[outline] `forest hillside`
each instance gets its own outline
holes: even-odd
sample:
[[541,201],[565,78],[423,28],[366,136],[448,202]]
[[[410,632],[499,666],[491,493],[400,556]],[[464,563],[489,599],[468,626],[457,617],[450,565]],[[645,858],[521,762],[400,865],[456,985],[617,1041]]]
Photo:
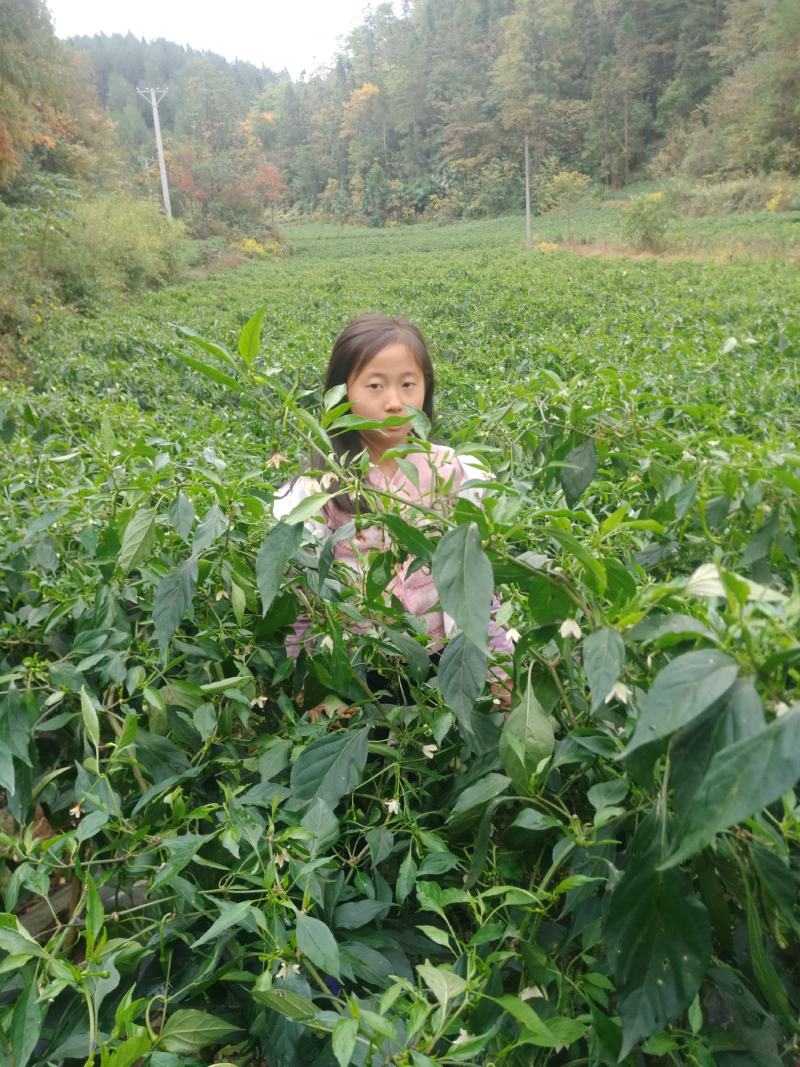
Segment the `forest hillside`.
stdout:
[[362,216],[374,222],[417,216],[432,206],[471,218],[520,208],[523,140],[529,134],[538,183],[562,170],[583,172],[600,185],[617,188],[642,172],[719,180],[762,172],[800,170],[800,7],[791,0],[416,0],[396,15],[391,4],[378,4],[349,36],[332,66],[296,79],[206,55],[192,55],[168,42],[97,36],[72,42],[89,60],[101,102],[117,125],[121,144],[133,162],[153,153],[147,106],[134,91],[143,78],[175,87],[164,101],[164,124],[174,145],[176,176],[185,211],[197,210],[224,174],[237,173],[246,143],[278,169],[286,186],[285,203],[303,211],[321,210],[336,217]]

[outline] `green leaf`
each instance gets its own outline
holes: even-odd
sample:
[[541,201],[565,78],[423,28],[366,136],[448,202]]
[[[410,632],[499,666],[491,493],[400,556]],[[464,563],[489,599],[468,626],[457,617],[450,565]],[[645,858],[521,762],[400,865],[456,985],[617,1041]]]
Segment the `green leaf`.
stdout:
[[446,931],[440,928],[427,925],[420,925],[416,927],[427,937],[435,943],[446,948],[450,948],[450,942],[449,937]]
[[561,482],[568,507],[572,508],[593,479],[597,470],[598,458],[594,439],[589,439],[566,454],[560,474]]
[[437,1061],[435,1061],[423,1053],[415,1051],[411,1051],[411,1060],[413,1064],[413,1067],[438,1067]]
[[100,829],[108,822],[110,817],[107,812],[100,810],[96,810],[88,813],[82,817],[75,831],[75,840],[79,843],[90,839],[95,836]]
[[711,947],[710,927],[706,909],[693,892],[691,882],[678,870],[657,871],[659,835],[655,818],[648,818],[640,824],[628,856],[628,868],[606,899],[603,927],[609,962],[616,984],[623,1027],[623,1047],[619,1055],[621,1061],[636,1043],[658,1031],[688,1008],[699,988],[710,961]]
[[262,782],[269,782],[288,765],[291,746],[290,741],[280,738],[276,738],[263,750],[258,762],[258,769]]
[[26,1067],[38,1042],[41,1033],[44,1014],[43,1005],[39,1003],[35,969],[32,965],[26,974],[23,991],[17,997],[11,1018],[10,1033],[14,1067]]
[[81,709],[84,728],[87,736],[95,747],[99,746],[100,734],[99,721],[95,707],[84,686],[82,686],[80,692]]
[[262,616],[265,616],[280,588],[285,567],[299,546],[303,531],[301,525],[288,525],[280,521],[270,530],[262,541],[256,559],[256,579],[262,602]]
[[587,1026],[579,1019],[558,1016],[548,1018],[547,1027],[559,1047],[567,1047],[580,1040],[585,1036]]
[[371,922],[376,918],[385,914],[387,910],[387,904],[381,901],[368,899],[341,904],[334,910],[333,923],[337,929],[354,929],[359,928]]
[[11,728],[7,697],[0,707],[0,788],[4,789],[10,797],[15,795],[16,785],[16,776],[10,737]]
[[169,1016],[159,1036],[158,1049],[168,1052],[188,1054],[196,1052],[210,1045],[220,1043],[230,1034],[236,1032],[240,1028],[208,1013],[192,1009],[179,1009]]
[[395,887],[395,896],[398,903],[402,904],[407,898],[415,884],[417,875],[417,866],[412,855],[411,848],[403,860],[400,866]]
[[[742,1051],[725,1067],[785,1067],[786,1060],[779,1049],[780,1029],[775,1018],[750,991],[744,982],[740,971],[721,966],[712,968],[709,977],[709,991],[711,995],[706,1002],[716,1018],[725,1019],[724,1034],[725,1046]],[[701,1060],[702,1067],[719,1067],[719,1060],[715,1057]]]
[[340,831],[339,822],[329,805],[321,797],[317,797],[305,813],[300,824],[313,835],[314,839],[309,846],[309,852],[312,859],[324,851],[338,839]]
[[573,534],[554,525],[550,525],[545,530],[546,534],[577,560],[581,564],[591,577],[594,586],[601,595],[605,591],[608,579],[605,567],[601,561],[594,558],[586,547]]
[[347,398],[347,387],[346,383],[341,383],[332,387],[325,392],[323,400],[323,407],[325,412],[330,415],[339,405],[344,410],[350,407]]
[[388,529],[397,545],[411,555],[425,562],[430,560],[434,551],[434,545],[419,528],[409,523],[399,515],[392,513],[388,513],[381,516],[381,520]]
[[456,997],[464,993],[467,987],[466,980],[444,967],[435,967],[428,962],[417,965],[416,969],[423,981],[442,1007],[443,1015],[446,1015],[448,1003]]
[[149,508],[141,508],[130,518],[125,529],[120,550],[117,561],[123,575],[127,574],[145,560],[152,550],[155,538],[155,509]]
[[360,432],[382,428],[391,428],[404,425],[408,420],[408,415],[400,415],[388,416],[383,419],[372,419],[350,413],[336,418],[328,427],[332,431],[337,432],[357,430]]
[[230,388],[237,390],[239,389],[239,384],[236,379],[215,367],[207,364],[193,357],[187,355],[176,350],[173,354],[187,366],[219,384],[222,384]]
[[263,324],[267,305],[262,305],[248,321],[242,329],[238,339],[238,350],[243,359],[248,366],[252,365],[259,353]]
[[764,922],[761,909],[756,904],[750,884],[750,879],[745,877],[745,888],[748,929],[748,941],[750,945],[750,960],[758,987],[762,992],[767,1003],[776,1015],[780,1017],[789,1032],[797,1029],[795,1025],[796,1021],[787,996],[785,983],[769,956],[764,940]]
[[616,630],[606,627],[591,633],[584,639],[584,667],[592,696],[591,711],[594,712],[601,708],[619,677],[625,661],[625,646],[622,638]]
[[712,758],[706,775],[700,783],[676,833],[675,849],[663,866],[665,870],[683,861],[711,842],[716,834],[747,819],[791,791],[800,777],[800,705],[796,710],[790,711],[761,731],[720,750]]
[[560,827],[561,823],[554,817],[540,812],[534,809],[528,808],[518,813],[514,819],[508,826],[504,833],[504,842],[512,849],[525,849],[539,845],[546,834]]
[[170,883],[175,876],[180,873],[187,864],[191,862],[197,850],[209,840],[209,834],[195,833],[183,833],[177,838],[165,838],[161,843],[161,847],[166,849],[171,855],[160,868],[150,887],[150,892]]
[[134,712],[129,712],[125,717],[122,730],[116,742],[116,752],[120,752],[135,742],[138,730],[138,718]]
[[764,923],[762,913],[754,898],[749,879],[745,876],[745,889],[748,941],[750,949],[750,962],[758,985],[768,1005],[783,1021],[788,1030],[796,1030],[796,1022],[787,995],[785,984],[770,957],[764,943]]
[[471,642],[464,633],[458,633],[447,643],[439,663],[437,677],[438,686],[445,701],[457,718],[462,734],[466,737],[474,733],[471,715],[475,703],[482,691],[486,682],[488,662],[488,653]]
[[417,881],[414,888],[420,907],[423,911],[428,910],[432,911],[440,917],[445,918],[443,892],[438,883],[432,882]]
[[599,811],[609,806],[619,804],[627,794],[629,784],[623,779],[613,779],[608,781],[598,783],[587,791],[587,798],[594,808]]
[[443,874],[452,870],[459,865],[459,858],[450,851],[438,851],[429,854],[423,860],[419,871],[420,877]]
[[312,414],[301,407],[295,404],[292,408],[293,413],[305,429],[308,434],[319,444],[327,455],[332,451],[331,441],[326,431],[320,423]]
[[184,834],[180,836],[166,838],[161,842],[161,847],[167,849],[170,855],[166,862],[161,866],[152,883],[150,888],[152,892],[163,884],[169,884],[174,877],[187,866],[201,846],[210,839],[210,835]]
[[318,1010],[312,1001],[286,988],[273,987],[269,989],[253,989],[252,996],[259,1003],[293,1021],[300,1021],[316,1014]]
[[232,581],[230,594],[232,607],[236,621],[241,627],[246,609],[246,595],[244,591],[236,582]]
[[532,795],[531,780],[541,762],[551,756],[555,743],[554,734],[550,720],[541,707],[529,682],[523,700],[511,711],[503,727],[500,740],[499,751],[501,762],[517,793],[525,796]]
[[86,938],[88,950],[91,951],[103,926],[104,918],[104,908],[92,876],[87,873],[85,882],[86,890]]
[[195,510],[190,499],[181,489],[175,499],[170,505],[168,511],[168,517],[179,537],[185,542],[187,541],[196,517]]
[[759,733],[766,725],[761,701],[752,683],[738,679],[724,700],[724,705],[707,720],[702,718],[681,733],[674,741],[671,749],[670,780],[675,810],[681,823],[694,803],[698,786],[707,773],[711,762],[716,753],[742,739]]
[[207,702],[198,706],[192,713],[192,720],[203,741],[205,741],[214,734],[217,724],[217,713],[213,703]]
[[162,578],[155,590],[153,608],[153,620],[162,658],[165,657],[167,647],[180,622],[185,616],[193,616],[193,601],[198,575],[198,565],[195,557],[189,557],[174,571]]
[[638,622],[626,635],[631,641],[646,643],[657,641],[667,644],[666,639],[672,638],[671,644],[695,636],[702,636],[712,641],[716,641],[715,635],[706,625],[691,616],[683,614],[671,614],[655,613]]
[[538,1045],[542,1047],[556,1047],[560,1042],[556,1040],[547,1025],[529,1005],[518,997],[507,995],[497,998],[498,1003],[521,1024],[526,1042]]
[[198,556],[210,546],[228,530],[229,522],[219,505],[213,504],[196,529],[192,546],[192,556]]
[[224,362],[228,364],[231,368],[236,369],[236,360],[224,347],[206,339],[195,332],[185,327],[178,325],[176,328],[179,335],[191,343]]
[[348,1067],[351,1061],[357,1037],[358,1025],[354,1018],[341,1018],[334,1025],[332,1035],[332,1049],[335,1057],[340,1067]]
[[654,1035],[645,1042],[642,1047],[642,1051],[649,1055],[653,1055],[662,1056],[671,1051],[675,1050],[679,1047],[676,1039],[670,1035],[665,1033],[660,1033]]
[[689,1008],[688,1013],[688,1020],[693,1034],[699,1033],[703,1025],[703,1014],[699,996],[696,996]]
[[432,559],[432,575],[444,612],[450,615],[472,644],[478,649],[488,649],[488,632],[492,596],[494,588],[491,565],[481,545],[480,531],[474,522],[451,529],[439,542]]
[[296,505],[288,515],[284,517],[283,523],[289,526],[293,526],[304,523],[318,514],[333,497],[333,493],[318,492],[312,494]]
[[424,644],[404,632],[386,628],[384,632],[387,643],[396,648],[406,661],[408,672],[413,681],[420,682],[426,680],[430,674],[431,666],[430,656]]
[[535,574],[525,581],[525,587],[528,592],[528,609],[533,620],[540,625],[563,620],[574,613],[575,605],[562,586],[552,578],[545,575]]
[[290,778],[290,788],[295,799],[309,801],[318,797],[325,801],[332,811],[341,798],[358,786],[367,760],[369,727],[351,732],[338,731],[312,743],[302,750],[293,763]]
[[30,935],[22,926],[16,916],[6,913],[0,913],[0,949],[10,956],[19,957],[25,957],[48,958],[48,954]]
[[203,935],[194,941],[190,948],[194,950],[209,941],[215,940],[220,934],[233,927],[242,926],[252,919],[253,911],[253,904],[248,901],[241,901],[234,904],[230,904],[224,901],[218,901],[217,904],[222,914]]
[[298,950],[309,958],[314,965],[322,969],[325,974],[338,979],[340,972],[339,950],[333,935],[327,925],[314,917],[299,912],[297,916],[296,934]]
[[447,821],[452,824],[462,825],[477,817],[484,809],[488,803],[507,789],[511,783],[510,777],[492,772],[464,790],[458,796]]
[[642,710],[634,735],[621,755],[623,759],[642,746],[668,736],[692,722],[730,689],[738,673],[738,665],[729,657],[715,650],[705,650],[686,653],[674,659],[659,672],[643,703]]
[[140,1062],[145,1055],[151,1050],[152,1046],[149,1036],[145,1033],[127,1039],[112,1052],[108,1061],[107,1067],[132,1067]]

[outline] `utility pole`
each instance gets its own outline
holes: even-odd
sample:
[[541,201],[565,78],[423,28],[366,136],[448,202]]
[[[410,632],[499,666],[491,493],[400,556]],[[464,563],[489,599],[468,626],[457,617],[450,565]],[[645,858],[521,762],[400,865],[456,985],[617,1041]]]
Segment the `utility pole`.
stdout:
[[154,128],[160,172],[165,215],[171,219],[172,215],[161,133],[158,109],[158,105],[169,90],[157,88],[137,89],[137,93],[145,99],[149,99],[152,107]]
[[529,154],[529,139],[528,134],[525,134],[524,142],[525,162],[525,185],[526,207],[526,245],[528,249],[532,249],[531,203],[530,200],[530,177]]

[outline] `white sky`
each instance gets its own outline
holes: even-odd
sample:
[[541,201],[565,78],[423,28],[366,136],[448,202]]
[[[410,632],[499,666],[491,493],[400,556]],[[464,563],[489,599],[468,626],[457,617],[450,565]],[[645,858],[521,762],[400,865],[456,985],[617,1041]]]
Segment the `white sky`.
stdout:
[[285,67],[295,79],[304,70],[309,73],[330,61],[337,50],[337,41],[361,22],[370,0],[225,0],[221,3],[208,0],[47,0],[57,36],[63,38],[78,35],[128,33],[151,40],[159,37],[200,50],[210,50],[230,60],[238,58],[279,71]]

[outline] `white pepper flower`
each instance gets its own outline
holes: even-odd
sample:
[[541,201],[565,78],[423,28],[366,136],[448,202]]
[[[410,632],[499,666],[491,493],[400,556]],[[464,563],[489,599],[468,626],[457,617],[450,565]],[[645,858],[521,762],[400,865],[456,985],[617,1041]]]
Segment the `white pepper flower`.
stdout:
[[609,704],[612,700],[616,700],[623,704],[628,704],[631,696],[631,689],[623,683],[618,681],[614,685],[611,690],[605,698],[604,704]]
[[561,625],[559,631],[561,637],[564,638],[572,637],[578,640],[582,637],[582,631],[576,620],[572,619],[566,619]]

